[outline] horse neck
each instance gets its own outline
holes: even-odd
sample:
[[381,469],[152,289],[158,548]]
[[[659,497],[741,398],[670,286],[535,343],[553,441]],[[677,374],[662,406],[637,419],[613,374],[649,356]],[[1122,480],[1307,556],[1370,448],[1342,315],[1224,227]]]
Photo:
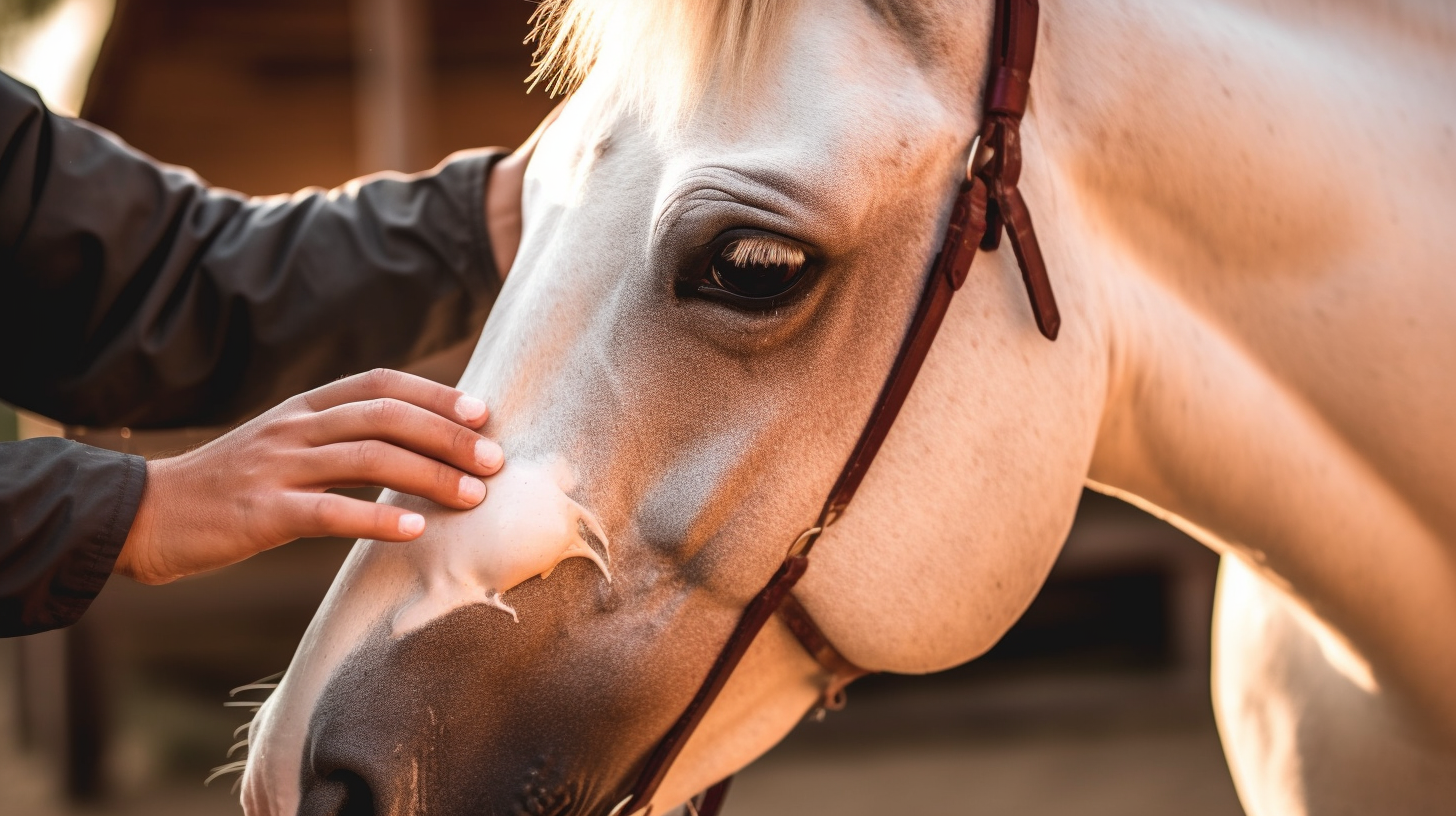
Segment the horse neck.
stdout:
[[1456,50],[1438,36],[1402,38],[1400,26],[1301,25],[1295,6],[1276,17],[1239,6],[1177,1],[1101,7],[1049,2],[1044,10],[1024,189],[1033,205],[1048,200],[1044,242],[1054,271],[1094,281],[1100,292],[1098,321],[1111,363],[1106,402],[1090,471],[1092,483],[1164,514],[1219,550],[1237,552],[1356,643],[1372,659],[1402,675],[1399,663],[1422,651],[1401,629],[1380,627],[1403,616],[1391,607],[1418,601],[1373,596],[1374,587],[1410,586],[1429,610],[1456,606],[1440,594],[1456,585],[1456,508],[1445,494],[1456,480],[1456,446],[1444,416],[1456,393],[1456,295],[1449,278],[1456,254],[1446,237],[1456,217],[1456,115],[1448,97]]
[[[1456,511],[1430,487],[1434,468],[1455,479],[1450,468],[1421,434],[1441,427],[1431,397],[1456,395],[1449,377],[1432,374],[1456,364],[1456,302],[1445,274],[1456,255],[1443,236],[1453,216],[1453,118],[1447,85],[1456,50],[1400,41],[1389,26],[1302,25],[1296,14],[1279,19],[1239,6],[1164,0],[1105,8],[1047,2],[1028,137],[1027,198],[1052,210],[1040,217],[1067,269],[1097,282],[1113,375],[1092,477],[1209,528],[1218,528],[1234,516],[1263,511],[1271,497],[1241,511],[1213,498],[1214,486],[1254,468],[1271,477],[1291,476],[1315,461],[1368,472],[1354,482],[1383,489],[1447,532],[1456,532]],[[1229,461],[1232,449],[1290,450],[1286,461]],[[1359,374],[1382,378],[1379,403]]]

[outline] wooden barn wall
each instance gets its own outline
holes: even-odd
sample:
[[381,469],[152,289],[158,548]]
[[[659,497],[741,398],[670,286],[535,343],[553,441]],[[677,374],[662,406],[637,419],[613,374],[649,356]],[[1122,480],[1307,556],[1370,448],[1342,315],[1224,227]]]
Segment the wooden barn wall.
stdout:
[[[359,18],[382,0],[119,0],[115,18],[88,90],[82,114],[160,160],[191,167],[212,183],[256,195],[289,192],[307,185],[333,186],[374,168],[361,161],[360,106],[360,69]],[[523,43],[534,4],[523,0],[383,0],[404,5],[421,23],[421,99],[411,99],[421,140],[396,170],[426,169],[454,150],[489,145],[516,145],[554,105],[539,89],[528,95],[523,81],[530,69],[530,46]]]

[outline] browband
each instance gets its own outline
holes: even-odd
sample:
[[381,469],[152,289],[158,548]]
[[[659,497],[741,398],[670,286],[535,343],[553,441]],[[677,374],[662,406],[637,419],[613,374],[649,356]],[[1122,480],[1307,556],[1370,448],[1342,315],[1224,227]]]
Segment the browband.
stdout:
[[[828,676],[820,707],[842,708],[844,686],[867,672],[845,659],[828,641],[808,613],[790,593],[808,566],[808,555],[820,535],[843,514],[898,415],[948,309],[953,294],[965,281],[978,248],[997,249],[1003,229],[1009,236],[1026,288],[1037,327],[1050,340],[1057,339],[1060,317],[1028,209],[1017,187],[1021,168],[1019,125],[1027,106],[1039,11],[1037,0],[996,0],[990,71],[985,93],[983,126],[972,146],[965,178],[957,192],[947,230],[902,345],[868,421],[813,526],[796,538],[781,565],[747,607],[687,708],[652,751],[628,796],[615,806],[608,816],[643,812],[674,761],[763,626],[776,612],[810,655],[822,665]],[[694,798],[691,804],[699,816],[716,816],[726,795],[731,776]]]

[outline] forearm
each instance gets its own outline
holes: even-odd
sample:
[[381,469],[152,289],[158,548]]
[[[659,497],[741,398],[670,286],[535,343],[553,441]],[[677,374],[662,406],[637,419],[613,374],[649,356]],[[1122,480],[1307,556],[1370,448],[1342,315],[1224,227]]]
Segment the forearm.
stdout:
[[81,617],[110,575],[141,500],[146,481],[146,465],[140,457],[111,452],[60,439],[46,438],[0,444],[0,636],[23,635],[69,625]]
[[464,155],[417,177],[377,177],[333,191],[312,190],[288,197],[254,199],[208,187],[187,171],[158,165],[93,127],[49,114],[26,88],[0,78],[0,234],[0,345],[15,350],[0,361],[0,398],[69,423],[154,427],[228,422],[344,374],[378,366],[398,366],[466,337],[482,323],[500,285],[484,224],[484,189],[493,154]]

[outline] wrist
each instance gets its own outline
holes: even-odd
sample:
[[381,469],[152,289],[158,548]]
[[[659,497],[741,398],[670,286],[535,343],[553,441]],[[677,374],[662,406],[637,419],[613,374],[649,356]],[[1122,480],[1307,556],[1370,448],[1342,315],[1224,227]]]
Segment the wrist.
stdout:
[[524,181],[524,173],[528,155],[523,155],[518,151],[495,162],[490,168],[485,193],[485,213],[486,229],[498,275],[502,280],[506,278],[520,243],[522,232],[521,199]]
[[127,577],[144,584],[158,584],[167,583],[175,577],[156,570],[156,554],[158,502],[157,495],[161,488],[157,462],[148,461],[147,466],[147,481],[140,504],[125,541],[113,567],[113,573]]

